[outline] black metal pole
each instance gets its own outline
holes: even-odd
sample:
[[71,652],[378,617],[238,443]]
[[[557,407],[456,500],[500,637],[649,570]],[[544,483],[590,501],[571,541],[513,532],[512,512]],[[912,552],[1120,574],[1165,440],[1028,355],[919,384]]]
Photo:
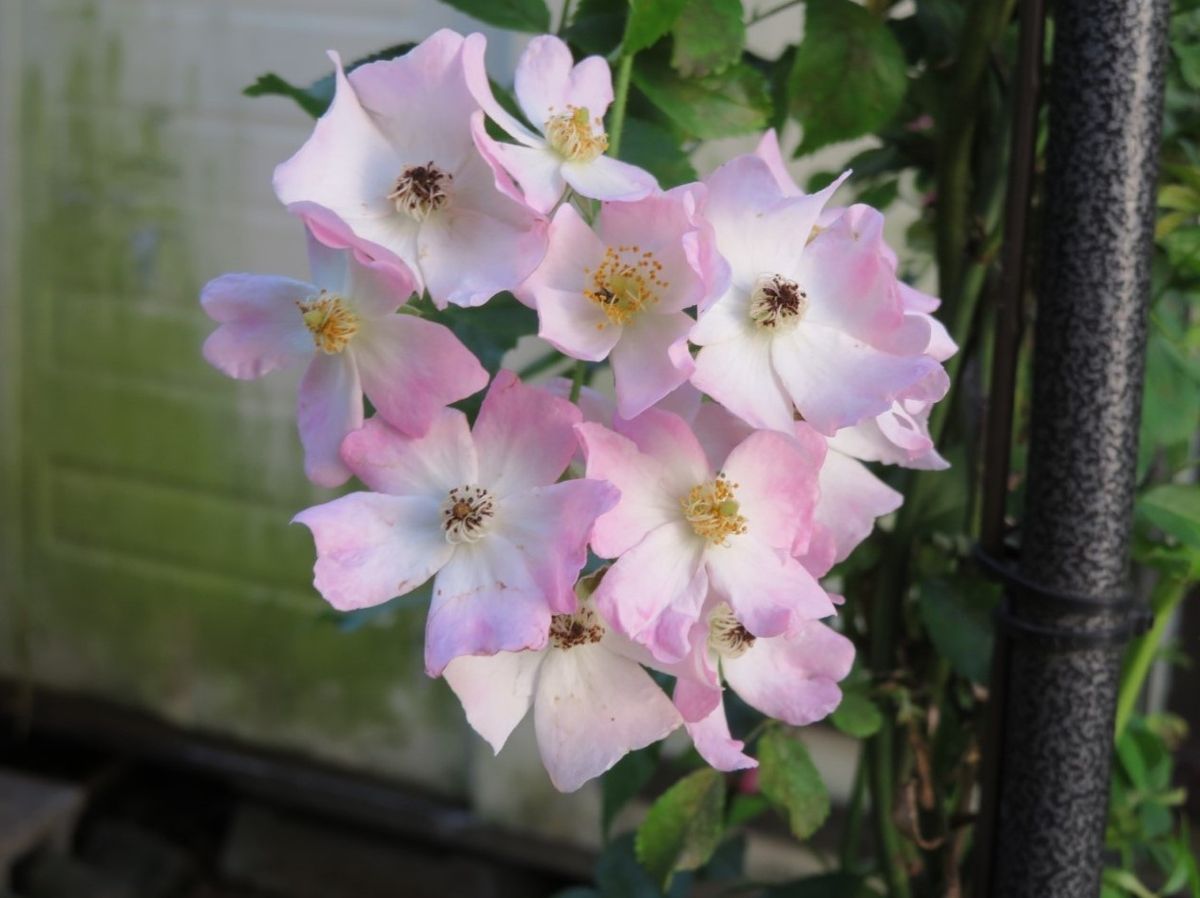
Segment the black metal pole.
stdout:
[[1056,4],[1044,223],[1036,323],[1029,476],[1019,569],[1009,577],[1004,616],[1006,666],[998,803],[990,890],[993,898],[1094,898],[1099,893],[1116,693],[1122,647],[1132,629],[1126,581],[1143,372],[1149,268],[1160,132],[1168,0],[1059,0]]

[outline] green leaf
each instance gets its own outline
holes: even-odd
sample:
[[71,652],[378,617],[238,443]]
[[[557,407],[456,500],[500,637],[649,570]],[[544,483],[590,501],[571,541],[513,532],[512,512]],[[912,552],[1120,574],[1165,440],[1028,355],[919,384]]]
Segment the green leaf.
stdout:
[[624,54],[636,53],[650,47],[671,30],[688,0],[629,0],[629,14],[626,24],[622,49]]
[[805,746],[785,729],[772,726],[760,739],[758,744],[759,784],[763,795],[785,814],[792,832],[797,838],[806,839],[818,830],[830,813],[830,803],[827,790]]
[[605,847],[596,865],[596,884],[602,898],[665,898],[685,898],[691,891],[691,874],[681,874],[675,878],[671,888],[665,893],[635,856],[635,833],[626,833],[610,841]]
[[883,724],[883,714],[864,692],[857,690],[846,690],[841,702],[830,718],[832,724],[841,731],[856,738],[865,739],[875,734]]
[[483,22],[506,29],[538,34],[548,32],[550,28],[550,13],[543,0],[441,0],[445,3]]
[[645,169],[655,176],[664,190],[696,180],[697,176],[689,158],[669,132],[658,125],[638,118],[628,117],[625,123],[620,149],[620,158]]
[[563,33],[563,37],[584,53],[611,56],[622,42],[626,27],[628,8],[625,0],[579,0],[572,15],[570,24]]
[[727,815],[726,824],[729,829],[742,825],[759,816],[769,808],[769,802],[759,793],[752,794],[738,793],[731,798]]
[[993,624],[990,616],[998,600],[997,591],[994,585],[964,578],[953,580],[935,578],[920,584],[918,600],[919,615],[936,649],[951,665],[957,673],[975,682],[985,683],[989,676],[993,642]]
[[[306,87],[295,86],[273,72],[259,76],[255,83],[245,88],[243,94],[250,97],[269,96],[282,96],[290,98],[312,117],[317,118],[324,114],[334,97],[336,87],[335,74],[331,72]],[[405,54],[415,46],[412,41],[388,47],[353,61],[344,68],[347,73],[365,64],[396,58]]]
[[292,99],[307,113],[314,118],[321,116],[328,106],[331,99],[314,95],[309,88],[302,88],[292,84],[273,72],[260,75],[255,82],[243,89],[243,94],[250,97],[273,96],[282,96]]
[[877,893],[868,887],[863,878],[846,872],[834,872],[804,878],[776,885],[763,892],[761,898],[876,898]]
[[691,136],[704,140],[758,132],[766,126],[770,105],[766,81],[763,75],[742,63],[731,66],[720,73],[694,79],[684,79],[661,58],[639,57],[634,67],[633,82],[654,106]]
[[1165,484],[1153,488],[1142,495],[1137,502],[1138,514],[1155,526],[1176,538],[1183,544],[1200,549],[1200,485]]
[[607,834],[615,817],[620,811],[649,781],[657,766],[658,756],[657,744],[628,753],[601,778],[602,796],[602,833]]
[[719,844],[724,828],[725,782],[722,774],[710,768],[704,768],[688,775],[676,783],[655,801],[637,832],[635,846],[637,858],[657,881],[668,887],[675,870],[696,870],[711,857]]
[[740,58],[745,37],[745,30],[741,0],[688,0],[685,11],[675,22],[672,32],[673,41],[671,65],[685,77],[696,77],[722,71]]
[[803,124],[804,134],[798,154],[809,153],[826,145],[877,131],[890,122],[901,106],[907,87],[907,71],[903,52],[885,22],[851,0],[827,0],[806,5],[805,34],[796,54],[789,87],[792,114]]
[[537,313],[522,304],[510,293],[499,293],[482,306],[474,308],[464,308],[452,305],[443,310],[438,310],[425,299],[415,300],[407,306],[424,318],[448,326],[478,358],[485,368],[493,375],[499,370],[504,354],[515,347],[520,337],[537,332]]

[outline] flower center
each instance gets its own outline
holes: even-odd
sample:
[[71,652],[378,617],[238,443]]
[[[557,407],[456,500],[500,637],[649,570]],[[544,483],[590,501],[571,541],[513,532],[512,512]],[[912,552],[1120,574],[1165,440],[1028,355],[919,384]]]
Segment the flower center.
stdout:
[[568,106],[567,113],[553,116],[545,123],[544,132],[552,148],[569,161],[582,162],[590,162],[604,153],[608,145],[607,135],[602,128],[594,134],[588,108]]
[[780,330],[793,327],[801,321],[808,307],[807,293],[794,281],[777,274],[758,278],[751,293],[749,314],[751,318],[760,329],[769,330]]
[[407,214],[418,222],[423,221],[433,212],[443,208],[449,199],[448,189],[453,176],[437,167],[432,161],[422,165],[409,165],[404,168],[387,197],[394,204],[397,211]]
[[578,610],[570,614],[557,614],[552,616],[549,632],[549,640],[555,648],[566,650],[577,646],[595,643],[601,640],[605,632],[604,624],[587,602],[581,602]]
[[716,479],[693,487],[681,502],[684,515],[696,534],[706,539],[714,545],[724,545],[729,536],[746,533],[746,518],[739,513],[739,505],[735,497],[736,483],[730,483],[722,473]]
[[584,296],[601,307],[611,324],[623,325],[639,312],[658,301],[658,291],[669,287],[669,283],[662,278],[663,266],[650,251],[643,252],[638,245],[606,247],[604,257],[595,270],[584,268],[584,273],[591,276],[591,286],[584,289]]
[[305,325],[313,336],[314,343],[318,349],[327,354],[335,354],[342,351],[359,328],[358,316],[351,309],[346,300],[323,289],[320,294],[297,303]]
[[489,524],[495,513],[494,500],[487,489],[473,485],[467,485],[450,489],[447,499],[441,508],[442,524],[447,542],[454,544],[476,542],[486,534],[489,528]]
[[712,613],[709,618],[709,628],[708,645],[720,657],[732,659],[737,658],[753,647],[756,638],[736,619],[728,603],[721,603]]

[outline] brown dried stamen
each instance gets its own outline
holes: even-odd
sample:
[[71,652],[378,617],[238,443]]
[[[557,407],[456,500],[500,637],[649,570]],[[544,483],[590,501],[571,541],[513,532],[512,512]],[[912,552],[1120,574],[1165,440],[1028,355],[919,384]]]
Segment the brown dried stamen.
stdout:
[[554,647],[565,650],[578,646],[599,642],[603,638],[605,631],[603,622],[587,602],[581,602],[579,609],[572,614],[557,614],[552,616],[549,632],[549,640]]
[[734,659],[741,656],[754,645],[755,639],[737,619],[728,604],[722,603],[710,614],[708,644],[715,653],[724,658]]
[[441,511],[442,524],[447,542],[454,543],[472,543],[480,539],[486,534],[489,524],[495,513],[494,501],[487,489],[477,486],[469,485],[451,489]]
[[757,280],[751,293],[749,313],[751,318],[760,329],[778,330],[798,324],[809,307],[807,294],[798,283],[780,275],[762,276]]
[[453,176],[437,167],[432,160],[422,165],[410,165],[404,168],[387,197],[394,205],[397,211],[405,213],[418,221],[423,221],[433,212],[444,207],[449,199],[448,189]]

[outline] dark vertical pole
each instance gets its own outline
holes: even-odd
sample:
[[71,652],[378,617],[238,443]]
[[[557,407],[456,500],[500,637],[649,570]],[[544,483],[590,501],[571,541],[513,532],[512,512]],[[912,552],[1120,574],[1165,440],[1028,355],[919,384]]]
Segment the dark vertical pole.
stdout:
[[1010,585],[1006,618],[1009,633],[991,895],[995,898],[1095,898],[1099,890],[1115,702],[1122,643],[1130,627],[1125,595],[1144,355],[1145,323],[1161,114],[1168,0],[1060,0],[1056,3],[1044,231],[1036,324],[1029,476],[1019,575]]

